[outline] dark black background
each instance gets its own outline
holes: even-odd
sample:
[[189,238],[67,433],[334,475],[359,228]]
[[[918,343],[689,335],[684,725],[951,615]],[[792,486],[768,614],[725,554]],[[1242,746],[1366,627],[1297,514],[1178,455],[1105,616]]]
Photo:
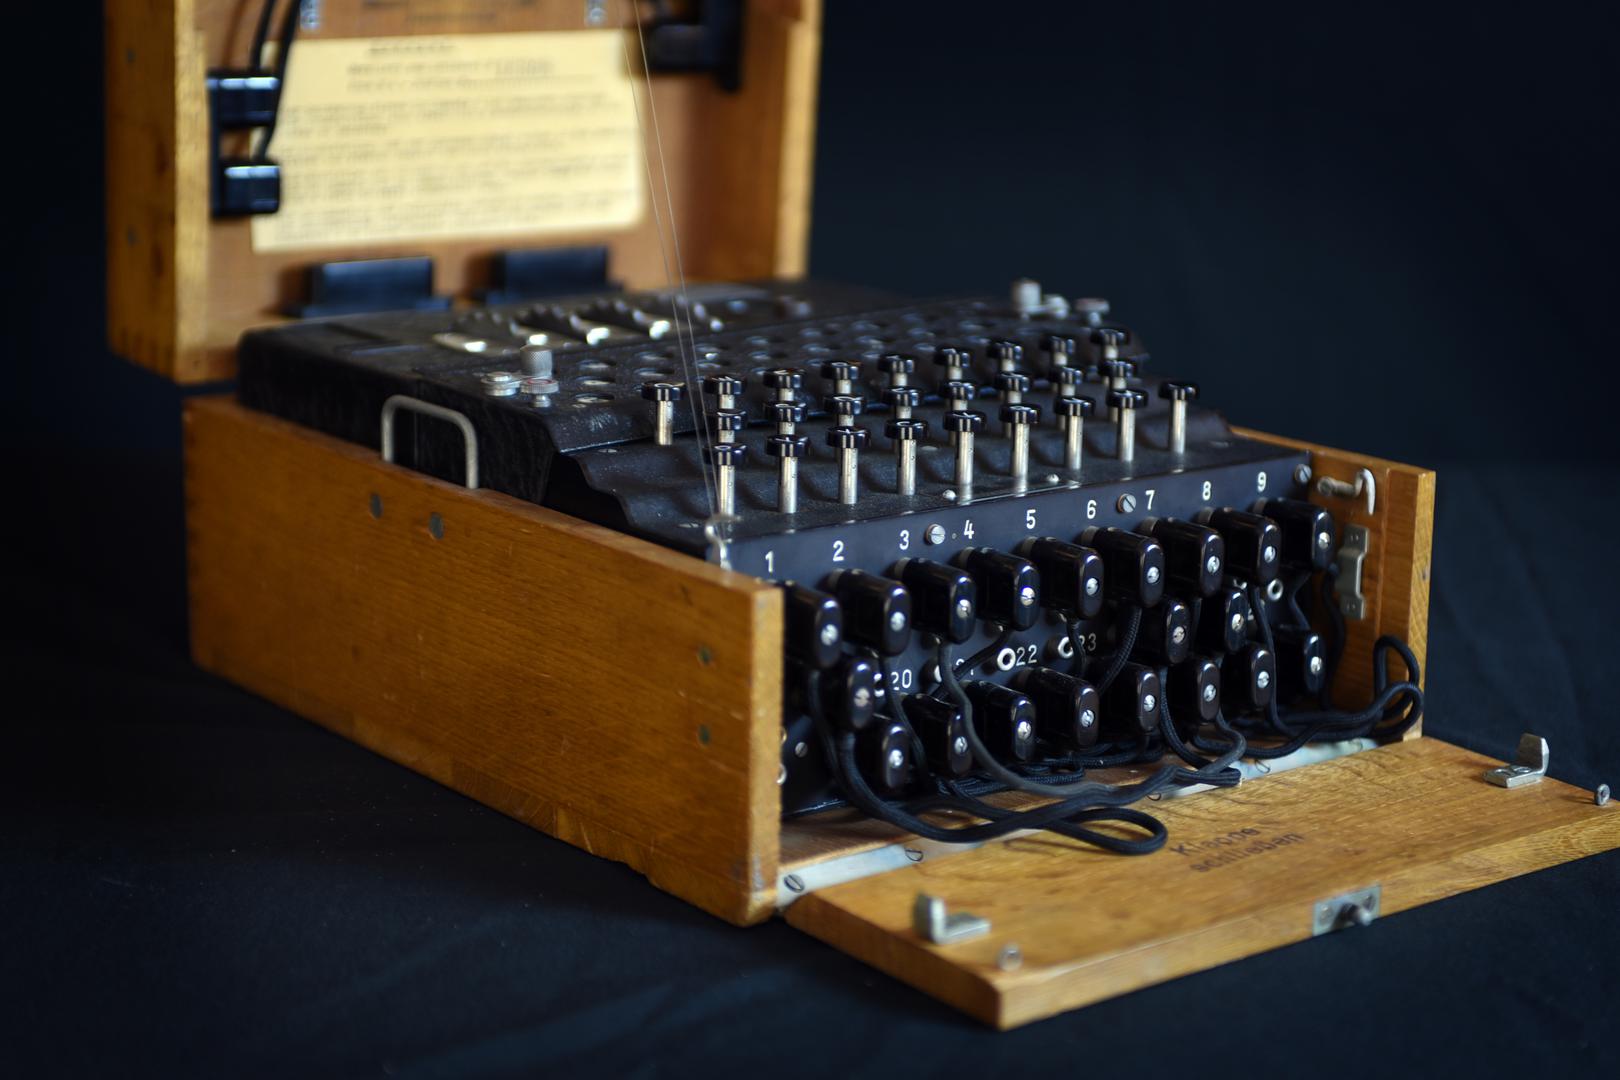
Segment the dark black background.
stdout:
[[[1081,1071],[1246,1069],[1350,1075],[1445,1071],[1612,1074],[1620,1064],[1614,986],[1617,855],[1593,858],[997,1036],[779,924],[738,931],[654,890],[631,873],[531,831],[190,668],[186,658],[176,390],[109,357],[103,345],[99,56],[92,5],[28,6],[13,41],[48,42],[49,69],[13,52],[11,204],[4,237],[14,277],[5,381],[8,719],[0,767],[0,1062],[18,1075],[45,1073],[680,1073],[722,1059],[772,1073]],[[1550,737],[1555,776],[1586,786],[1620,782],[1613,681],[1617,580],[1614,394],[1617,93],[1612,26],[1545,4],[1512,12],[1355,6],[867,4],[842,0],[827,14],[812,259],[815,274],[914,291],[996,290],[1025,273],[1064,293],[1102,295],[1144,330],[1162,367],[1196,378],[1234,421],[1440,469],[1427,730],[1470,747],[1506,755],[1523,729]]]

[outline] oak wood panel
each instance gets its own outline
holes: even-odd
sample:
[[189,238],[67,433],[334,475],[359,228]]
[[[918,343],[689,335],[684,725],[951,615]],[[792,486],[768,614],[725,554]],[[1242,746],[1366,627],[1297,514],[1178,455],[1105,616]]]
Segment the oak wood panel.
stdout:
[[[1590,793],[1553,780],[1512,791],[1488,785],[1479,776],[1494,760],[1433,739],[1422,739],[1302,768],[1254,783],[1155,806],[1171,832],[1170,846],[1146,857],[1115,857],[1048,834],[1006,841],[809,894],[786,909],[787,922],[999,1028],[1010,1027],[1310,937],[1315,902],[1379,883],[1384,916],[1542,868],[1620,846],[1620,805],[1597,808]],[[993,926],[985,937],[949,945],[931,945],[911,930],[911,906],[918,891],[940,896],[951,909],[987,917]],[[1003,948],[1015,944],[1023,957],[1021,967],[1003,971],[996,962]]]
[[[1436,476],[1431,470],[1262,432],[1238,428],[1239,435],[1310,452],[1313,472],[1309,500],[1332,511],[1341,528],[1350,523],[1369,529],[1369,552],[1364,562],[1362,586],[1366,602],[1364,619],[1348,621],[1344,654],[1334,684],[1336,706],[1359,707],[1372,698],[1372,645],[1379,636],[1392,633],[1406,641],[1421,666],[1426,659]],[[1320,494],[1314,485],[1323,475],[1353,483],[1360,468],[1368,468],[1377,482],[1374,514],[1367,515],[1364,498],[1342,498]],[[1399,660],[1391,658],[1391,679],[1404,677]],[[1417,738],[1422,732],[1418,723],[1404,737]]]
[[[254,253],[248,219],[209,219],[204,73],[208,65],[244,61],[257,7],[254,0],[107,0],[109,337],[116,352],[184,383],[226,379],[234,372],[234,346],[242,330],[280,320],[280,310],[301,294],[303,268],[317,261],[427,254],[435,256],[436,291],[463,299],[488,282],[491,255],[503,248],[605,243],[612,275],[633,287],[663,287],[672,280],[675,228],[688,280],[802,275],[806,266],[821,4],[818,0],[755,0],[745,11],[742,90],[727,94],[706,74],[658,75],[650,91],[662,138],[662,162],[646,108],[647,146],[654,173],[647,215],[630,229],[349,247],[297,252]],[[583,4],[458,0],[398,5],[326,0],[320,25],[308,38],[582,28]],[[611,2],[608,23],[634,25],[630,5]]]
[[777,589],[749,577],[492,492],[470,491],[378,461],[377,455],[213,397],[190,401],[185,412],[187,518],[193,655],[200,665],[543,831],[637,869],[658,886],[734,923],[757,922],[772,911],[778,858],[782,603]]

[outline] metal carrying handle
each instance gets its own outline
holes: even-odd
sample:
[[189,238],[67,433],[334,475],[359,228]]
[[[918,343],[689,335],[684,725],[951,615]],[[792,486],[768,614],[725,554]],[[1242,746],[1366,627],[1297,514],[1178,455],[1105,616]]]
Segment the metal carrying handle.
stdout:
[[384,463],[394,463],[395,457],[394,421],[396,413],[402,409],[455,424],[463,434],[466,476],[465,485],[468,489],[478,489],[478,449],[476,432],[472,423],[463,413],[453,409],[423,401],[407,395],[393,395],[385,400],[381,412],[380,454]]

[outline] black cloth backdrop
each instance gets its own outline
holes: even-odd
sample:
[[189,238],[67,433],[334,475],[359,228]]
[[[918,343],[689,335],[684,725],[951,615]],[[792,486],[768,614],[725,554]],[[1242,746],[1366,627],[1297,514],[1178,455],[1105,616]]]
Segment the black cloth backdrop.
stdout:
[[[177,391],[108,357],[102,338],[99,48],[60,48],[12,99],[16,179],[7,238],[15,274],[6,381],[8,702],[0,797],[0,1068],[10,1074],[679,1074],[731,1063],[775,1075],[1125,1071],[1156,1060],[1171,1068],[1341,1075],[1463,1073],[1613,1074],[1620,1065],[1614,853],[1524,878],[998,1036],[779,923],[738,931],[656,891],[631,873],[520,826],[192,668],[186,658]],[[1001,288],[1023,273],[1066,293],[1104,295],[1142,328],[1164,368],[1195,378],[1235,422],[1433,466],[1440,472],[1426,726],[1431,733],[1500,755],[1528,728],[1551,739],[1554,775],[1584,786],[1620,782],[1612,667],[1616,642],[1614,354],[1617,49],[1609,25],[1547,4],[1499,18],[1479,9],[1110,5],[877,5],[838,0],[827,14],[812,261],[815,274],[920,293]],[[93,37],[86,11],[34,5],[18,13],[21,42]]]

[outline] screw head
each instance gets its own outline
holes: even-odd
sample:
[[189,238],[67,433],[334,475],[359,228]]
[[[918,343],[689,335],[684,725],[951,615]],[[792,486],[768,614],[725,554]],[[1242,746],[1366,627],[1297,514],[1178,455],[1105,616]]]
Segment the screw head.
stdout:
[[1213,575],[1219,573],[1221,568],[1221,561],[1219,557],[1211,554],[1206,561],[1206,569],[1209,574]]
[[1277,551],[1274,546],[1268,545],[1262,550],[1262,561],[1268,563],[1275,562],[1277,555]]
[[1079,719],[1079,723],[1082,728],[1090,728],[1096,723],[1096,718],[1094,710],[1086,709],[1081,712]]
[[1121,494],[1116,503],[1116,507],[1119,512],[1129,514],[1135,511],[1137,504],[1135,496],[1129,493]]
[[840,634],[839,627],[835,624],[829,623],[822,628],[819,635],[822,644],[829,646],[833,645],[839,640]]
[[1142,703],[1144,710],[1150,712],[1156,709],[1158,703],[1154,694],[1145,694],[1142,699]]
[[1310,674],[1314,676],[1321,674],[1325,667],[1324,659],[1320,656],[1312,656],[1309,661],[1308,666]]
[[905,756],[903,750],[896,748],[890,751],[887,759],[889,767],[896,770],[901,769],[905,763]]
[[1608,784],[1600,784],[1594,794],[1594,804],[1600,807],[1606,805],[1610,800],[1610,788]]
[[1084,588],[1087,596],[1095,596],[1098,592],[1100,588],[1100,581],[1095,577],[1088,577],[1085,582]]
[[937,545],[943,543],[946,538],[946,529],[941,525],[936,523],[928,526],[924,535],[925,542],[930,545]]
[[1240,631],[1243,629],[1245,622],[1243,614],[1239,612],[1233,614],[1230,624],[1233,631]]
[[971,617],[973,613],[973,605],[971,601],[965,597],[958,600],[956,606],[956,611],[959,617],[966,619]]
[[1015,737],[1020,742],[1029,740],[1033,735],[1033,727],[1028,720],[1020,720],[1015,727]]
[[1146,571],[1144,576],[1148,584],[1157,584],[1162,574],[1157,566],[1149,566]]
[[492,396],[510,396],[516,394],[520,385],[518,376],[514,373],[506,371],[486,372],[480,380],[486,394]]
[[957,736],[952,743],[953,752],[957,754],[965,754],[968,750],[968,743],[965,737],[961,736]]
[[1304,464],[1299,464],[1294,471],[1294,479],[1296,483],[1302,486],[1308,484],[1312,476],[1312,472],[1309,466]]
[[1173,642],[1179,645],[1185,641],[1187,634],[1186,628],[1182,626],[1176,626],[1172,632],[1171,637]]
[[852,696],[853,703],[857,708],[864,709],[871,703],[872,697],[872,693],[870,689],[865,687],[861,687],[856,690]]
[[1023,586],[1019,592],[1019,601],[1022,606],[1030,606],[1036,601],[1036,592],[1034,588],[1030,586]]
[[1205,686],[1202,692],[1202,698],[1207,703],[1211,703],[1215,701],[1218,693],[1217,687],[1212,683]]
[[900,611],[894,611],[888,619],[890,629],[897,633],[904,630],[907,624],[907,617],[905,613]]
[[1270,674],[1263,670],[1256,673],[1255,680],[1256,686],[1261,689],[1268,687],[1271,681]]
[[1316,545],[1318,549],[1325,550],[1331,545],[1331,537],[1328,532],[1324,531],[1317,534],[1316,539]]

